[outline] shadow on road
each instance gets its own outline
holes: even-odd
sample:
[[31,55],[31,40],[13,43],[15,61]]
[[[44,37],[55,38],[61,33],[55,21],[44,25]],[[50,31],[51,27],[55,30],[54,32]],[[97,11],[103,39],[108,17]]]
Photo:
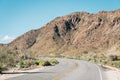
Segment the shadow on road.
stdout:
[[3,72],[0,74],[33,74],[46,73],[55,73],[53,72]]

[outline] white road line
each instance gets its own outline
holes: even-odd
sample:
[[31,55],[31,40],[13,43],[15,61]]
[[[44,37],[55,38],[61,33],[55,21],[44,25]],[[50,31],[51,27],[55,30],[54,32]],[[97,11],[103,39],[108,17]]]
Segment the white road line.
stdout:
[[100,80],[103,80],[102,74],[99,66],[97,64],[96,66],[98,69],[100,76]]

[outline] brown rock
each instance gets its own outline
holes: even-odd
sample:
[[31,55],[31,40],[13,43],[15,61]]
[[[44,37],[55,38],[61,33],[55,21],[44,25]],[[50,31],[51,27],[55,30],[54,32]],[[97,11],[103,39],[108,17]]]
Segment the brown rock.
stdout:
[[73,13],[69,15],[64,16],[55,18],[55,19],[47,24],[41,28],[37,30],[33,30],[28,32],[14,40],[13,42],[9,43],[7,47],[12,49],[15,50],[19,50],[23,51],[24,50],[28,51],[28,50],[32,53],[37,53],[41,55],[59,54],[63,54],[67,51],[75,50],[70,54],[79,53],[80,50],[84,51],[88,51],[86,52],[97,50],[106,50],[114,46],[114,45],[118,45],[117,49],[118,48],[119,50],[120,42],[120,10],[115,10],[117,11],[112,11],[108,12],[102,11],[98,13],[94,14],[90,14],[85,12],[79,12]]

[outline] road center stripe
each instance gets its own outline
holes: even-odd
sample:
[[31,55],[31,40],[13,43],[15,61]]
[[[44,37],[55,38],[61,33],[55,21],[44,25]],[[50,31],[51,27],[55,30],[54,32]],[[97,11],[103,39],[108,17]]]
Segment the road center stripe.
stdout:
[[68,74],[76,69],[77,69],[78,65],[78,63],[74,63],[76,64],[66,72],[62,74],[59,75],[53,79],[51,80],[59,80],[63,78],[68,75]]

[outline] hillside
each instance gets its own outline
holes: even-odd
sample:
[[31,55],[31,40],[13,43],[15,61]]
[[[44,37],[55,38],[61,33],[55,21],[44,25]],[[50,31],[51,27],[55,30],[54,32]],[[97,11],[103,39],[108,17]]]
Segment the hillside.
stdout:
[[102,11],[95,14],[91,14],[86,12],[77,12],[64,16],[55,18],[54,20],[48,23],[44,26],[39,29],[35,30],[32,30],[24,34],[5,46],[6,49],[6,47],[8,48],[17,51],[18,53],[21,52],[29,52],[34,54],[45,55],[67,55],[71,56],[80,55],[83,53],[87,54],[88,53],[105,53],[105,54],[113,52],[118,55],[120,54],[119,52],[120,48],[120,10],[115,10],[117,11],[109,11],[111,12]]

